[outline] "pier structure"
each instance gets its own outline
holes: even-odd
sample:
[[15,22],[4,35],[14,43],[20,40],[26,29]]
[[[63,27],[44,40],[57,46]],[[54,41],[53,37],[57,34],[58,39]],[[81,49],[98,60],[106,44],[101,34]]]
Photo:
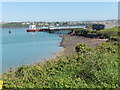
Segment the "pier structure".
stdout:
[[72,32],[75,28],[68,27],[66,28],[67,27],[63,28],[64,27],[60,28],[61,27],[57,28],[59,27],[56,28],[55,26],[54,28],[50,28],[42,29],[40,30],[44,32],[55,33],[60,34],[64,34]]

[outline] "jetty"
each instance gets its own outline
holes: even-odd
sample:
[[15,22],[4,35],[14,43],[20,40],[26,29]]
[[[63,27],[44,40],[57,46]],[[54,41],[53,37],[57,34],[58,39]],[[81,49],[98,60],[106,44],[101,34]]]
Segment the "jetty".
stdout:
[[75,29],[73,28],[50,28],[46,29],[42,29],[40,30],[44,32],[55,33],[61,33],[59,34],[64,33],[68,33],[73,31]]

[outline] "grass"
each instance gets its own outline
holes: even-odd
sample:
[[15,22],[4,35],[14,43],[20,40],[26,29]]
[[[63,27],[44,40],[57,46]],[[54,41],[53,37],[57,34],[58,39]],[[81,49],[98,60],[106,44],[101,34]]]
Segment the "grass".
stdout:
[[120,86],[118,82],[118,57],[118,49],[119,43],[117,42],[108,42],[100,45],[95,48],[89,48],[87,45],[83,44],[78,44],[75,49],[76,49],[76,53],[74,53],[68,56],[63,57],[59,57],[55,59],[50,60],[43,63],[40,63],[42,62],[32,65],[24,65],[15,69],[16,70],[11,69],[7,72],[3,74],[3,79],[4,83],[3,86],[4,90],[6,88],[120,88]]
[[107,29],[103,29],[99,31],[91,30],[90,30],[79,28],[75,30],[75,35],[85,36],[93,38],[108,38],[110,40],[120,41],[120,39],[119,34],[120,36],[120,31],[118,29],[120,28],[117,27],[113,27],[115,28]]
[[104,29],[97,32],[98,35],[101,35],[109,38],[110,40],[111,38],[116,40],[119,41],[120,41],[120,36],[119,38],[120,30],[119,32],[118,27],[116,27],[114,28],[108,29]]
[[113,27],[115,28],[107,29],[103,29],[99,31],[118,31],[118,27]]

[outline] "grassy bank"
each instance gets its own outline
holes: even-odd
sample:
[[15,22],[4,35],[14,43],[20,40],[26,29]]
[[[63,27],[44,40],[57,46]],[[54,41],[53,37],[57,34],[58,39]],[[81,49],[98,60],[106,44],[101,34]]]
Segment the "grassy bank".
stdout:
[[76,52],[68,56],[63,57],[59,57],[53,60],[45,61],[47,62],[41,63],[41,62],[36,64],[27,66],[28,65],[24,65],[20,67],[19,67],[15,70],[11,69],[7,72],[3,74],[3,82],[4,80],[3,88],[97,88],[104,88],[102,87],[111,88],[116,88],[120,87],[118,83],[118,47],[119,43],[117,42],[108,42],[100,45],[95,48],[90,48],[84,44],[80,44],[76,46],[75,51],[76,49]]
[[27,24],[23,25],[23,24],[20,23],[22,22],[11,22],[13,23],[8,23],[2,24],[2,28],[14,28],[27,27],[28,29],[29,25]]
[[108,38],[109,40],[120,41],[120,36],[119,38],[120,32],[118,29],[120,28],[117,27],[116,27],[109,29],[105,29],[98,31],[93,30],[81,29],[83,28],[79,29],[81,28],[76,29],[74,34],[77,35],[88,37],[93,38]]

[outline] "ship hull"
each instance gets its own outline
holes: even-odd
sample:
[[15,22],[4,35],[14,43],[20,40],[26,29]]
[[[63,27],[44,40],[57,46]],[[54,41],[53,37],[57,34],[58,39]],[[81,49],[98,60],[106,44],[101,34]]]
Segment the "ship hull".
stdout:
[[41,30],[39,29],[27,29],[27,32],[39,32]]

